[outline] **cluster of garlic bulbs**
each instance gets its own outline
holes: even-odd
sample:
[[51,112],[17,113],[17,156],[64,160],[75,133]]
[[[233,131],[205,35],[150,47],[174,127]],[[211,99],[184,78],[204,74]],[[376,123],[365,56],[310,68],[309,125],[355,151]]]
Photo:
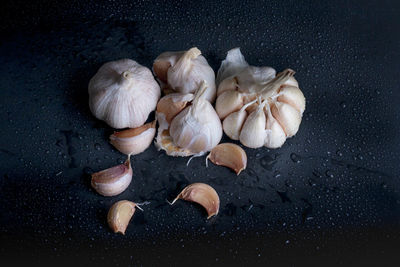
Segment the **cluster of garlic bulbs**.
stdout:
[[223,120],[223,130],[232,140],[239,140],[244,145],[251,148],[258,148],[264,146],[271,148],[276,148],[281,147],[288,138],[296,134],[299,128],[305,107],[305,99],[294,77],[294,71],[287,69],[276,75],[275,70],[269,67],[260,67],[250,66],[245,60],[238,47],[229,51],[226,58],[222,63],[217,75],[218,90],[217,91],[216,110],[221,120]]

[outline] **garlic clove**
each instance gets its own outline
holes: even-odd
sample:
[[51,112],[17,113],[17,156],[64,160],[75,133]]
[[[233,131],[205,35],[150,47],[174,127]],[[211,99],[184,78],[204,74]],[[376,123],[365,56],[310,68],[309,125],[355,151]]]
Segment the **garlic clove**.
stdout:
[[258,148],[264,146],[265,140],[267,133],[265,129],[266,123],[266,117],[263,110],[265,102],[261,104],[259,100],[259,105],[256,110],[251,113],[246,120],[240,133],[239,139],[242,144],[248,147],[253,148]]
[[266,120],[267,118],[266,125],[267,133],[266,140],[264,145],[267,147],[272,149],[281,147],[284,143],[286,140],[286,135],[283,129],[277,120],[273,117],[269,107],[269,105],[267,105],[266,110]]
[[88,88],[90,109],[95,117],[106,122],[110,126],[117,129],[126,128],[134,128],[143,125],[151,112],[155,109],[157,102],[160,97],[160,88],[149,69],[130,59],[122,59],[115,61],[105,63],[91,79]]
[[216,105],[216,109],[218,116],[219,114],[220,119],[224,119],[225,117],[231,113],[239,110],[243,105],[243,98],[241,94],[237,91],[227,91],[223,93],[217,98]]
[[238,81],[237,81],[236,77],[230,77],[232,78],[227,78],[220,82],[217,92],[217,97],[223,93],[227,91],[229,91],[236,90],[238,85]]
[[232,139],[235,140],[239,140],[239,138],[240,132],[247,117],[247,113],[246,111],[249,107],[253,105],[253,104],[256,105],[257,99],[256,99],[252,101],[241,107],[239,111],[229,114],[223,121],[223,129],[226,134]]
[[184,109],[189,101],[193,100],[194,96],[193,94],[169,94],[160,99],[160,100],[157,105],[157,110],[156,108],[157,113],[163,113],[168,124],[170,124],[173,118],[180,112]]
[[292,86],[288,85],[284,85],[280,90],[278,95],[279,95],[277,99],[279,102],[283,102],[288,104],[292,106],[298,110],[302,114],[304,112],[305,108],[305,98],[301,90],[297,87]]
[[94,189],[100,194],[104,196],[114,196],[119,194],[126,190],[130,183],[132,179],[132,170],[130,162],[130,158],[128,155],[128,158],[124,164],[121,164],[105,170],[95,173],[91,175],[91,184]]
[[235,144],[229,143],[224,143],[218,145],[212,149],[210,153],[207,157],[207,159],[210,159],[214,164],[219,165],[225,166],[232,169],[239,175],[241,171],[245,169],[247,164],[247,156],[244,150],[239,146]]
[[188,201],[195,202],[199,204],[205,208],[208,214],[207,220],[213,216],[218,214],[219,210],[220,200],[218,195],[216,191],[210,186],[206,184],[202,183],[193,183],[184,188],[178,196],[172,201],[171,205],[175,203],[178,199],[182,199]]
[[154,137],[156,132],[155,127],[157,122],[155,121],[144,124],[143,126],[136,128],[124,130],[125,131],[115,132],[110,137],[110,143],[118,150],[122,153],[129,155],[135,155],[140,153],[147,149],[150,145]]
[[239,110],[241,111],[234,112],[227,116],[223,121],[223,129],[226,135],[232,139],[233,140],[239,140],[240,130],[242,129],[243,125],[244,122],[247,117],[247,112],[244,110]]
[[282,102],[275,102],[271,107],[271,112],[272,114],[276,119],[282,127],[285,132],[287,137],[290,137],[296,134],[299,128],[299,126],[301,122],[302,115],[300,112],[290,105]]
[[136,209],[136,203],[129,201],[125,200],[121,200],[113,204],[108,213],[107,220],[109,225],[111,229],[114,233],[120,233],[124,235],[128,225]]

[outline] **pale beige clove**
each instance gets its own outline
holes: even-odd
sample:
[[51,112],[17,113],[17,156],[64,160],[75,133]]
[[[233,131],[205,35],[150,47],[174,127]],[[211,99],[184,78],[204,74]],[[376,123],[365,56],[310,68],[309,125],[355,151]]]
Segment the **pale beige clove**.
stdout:
[[175,203],[178,199],[182,199],[188,201],[195,202],[199,204],[205,208],[208,214],[207,220],[213,216],[218,214],[219,210],[220,202],[219,197],[216,191],[210,186],[206,184],[202,183],[193,183],[184,188],[180,194],[172,201],[171,205]]
[[244,150],[239,146],[235,144],[231,143],[222,143],[213,148],[208,156],[206,160],[210,159],[214,164],[219,165],[225,166],[235,171],[238,176],[241,171],[245,169],[247,164],[247,156]]
[[136,207],[140,209],[140,208],[136,203],[126,200],[122,200],[113,204],[108,213],[107,220],[109,225],[111,229],[114,233],[120,233],[124,235],[128,225],[131,219],[135,212],[136,208]]
[[130,183],[132,179],[132,170],[130,162],[130,158],[128,155],[128,158],[124,164],[121,164],[105,170],[92,174],[91,179],[91,184],[94,189],[100,194],[104,196],[114,196],[119,194],[126,190]]
[[156,120],[145,124],[137,128],[129,129],[122,131],[118,132],[114,132],[110,137],[110,143],[117,149],[122,153],[129,155],[135,155],[141,153],[149,147],[153,140],[156,132],[155,125],[156,127]]

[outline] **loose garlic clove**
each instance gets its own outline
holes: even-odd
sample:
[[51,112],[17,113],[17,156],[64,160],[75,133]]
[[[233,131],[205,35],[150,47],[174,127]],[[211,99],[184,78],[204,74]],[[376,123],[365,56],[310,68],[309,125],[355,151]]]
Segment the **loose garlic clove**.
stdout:
[[225,166],[232,169],[239,175],[241,171],[245,169],[247,164],[247,156],[244,150],[239,146],[235,144],[229,143],[224,143],[218,145],[212,149],[210,153],[207,157],[206,160],[210,159],[214,164],[219,165]]
[[193,183],[183,189],[181,193],[172,201],[171,205],[173,205],[178,199],[182,199],[188,201],[195,202],[199,204],[205,208],[208,214],[207,220],[213,216],[217,215],[219,211],[220,201],[219,197],[216,191],[210,186],[206,184],[202,183]]
[[124,130],[125,131],[115,132],[110,137],[110,143],[118,150],[122,153],[129,155],[135,155],[140,153],[147,149],[150,145],[154,137],[156,132],[155,128],[156,124],[156,121],[154,121],[143,125],[143,126],[136,128]]
[[265,102],[261,103],[259,99],[259,105],[256,110],[251,113],[246,120],[241,131],[239,139],[242,144],[248,147],[253,148],[258,148],[264,145],[267,133],[265,129],[266,123],[266,117],[264,113],[263,109],[265,105]]
[[186,51],[174,52],[166,52],[157,57],[153,65],[153,69],[158,79],[167,85],[163,87],[170,89],[174,92],[183,93],[185,94],[194,93],[198,88],[204,79],[210,87],[206,94],[206,99],[211,102],[214,101],[216,95],[215,78],[215,74],[213,70],[209,65],[206,59],[201,54],[201,52],[198,48],[194,47]]
[[223,119],[228,115],[233,112],[240,110],[240,109],[243,105],[243,98],[239,92],[237,91],[227,91],[223,93],[217,98],[216,105],[216,111],[220,118],[221,119]]
[[103,65],[89,82],[88,90],[89,94],[89,105],[92,112],[96,118],[104,121],[113,128],[135,128],[144,124],[148,117],[149,113],[155,109],[158,100],[160,96],[160,88],[149,69],[130,59],[124,59],[110,62]]
[[285,132],[287,137],[290,137],[296,134],[299,128],[299,126],[301,122],[301,117],[302,117],[300,112],[290,105],[285,103],[280,102],[276,102],[275,104],[271,106],[271,112],[272,114],[280,124]]
[[137,206],[136,203],[129,201],[125,200],[121,200],[113,204],[108,213],[107,220],[109,225],[111,229],[114,233],[120,233],[124,235],[128,225],[131,219],[135,212]]
[[130,183],[132,179],[132,170],[130,162],[130,158],[128,155],[128,158],[124,164],[121,164],[111,168],[95,173],[91,175],[91,184],[94,189],[100,194],[104,196],[115,196],[121,193],[126,190]]
[[175,145],[176,145],[183,149],[191,151],[194,154],[200,154],[209,151],[218,144],[222,137],[222,126],[219,118],[211,104],[205,98],[208,87],[205,81],[204,81],[196,93],[195,97],[191,105],[187,107],[175,117],[173,119],[169,129],[169,133]]

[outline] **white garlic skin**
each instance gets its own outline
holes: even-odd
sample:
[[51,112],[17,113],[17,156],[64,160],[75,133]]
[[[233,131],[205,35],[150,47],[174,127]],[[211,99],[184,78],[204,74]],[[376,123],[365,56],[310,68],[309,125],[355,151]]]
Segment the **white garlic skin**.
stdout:
[[161,93],[160,88],[149,69],[130,59],[123,59],[103,64],[98,71],[89,82],[88,90],[89,94],[89,103],[90,109],[95,117],[106,122],[110,126],[117,129],[126,128],[135,128],[144,124],[148,117],[149,113],[154,110]]
[[[239,139],[243,145],[253,148],[265,146],[269,148],[277,148],[282,146],[287,138],[294,136],[298,130],[302,119],[302,115],[305,109],[305,98],[294,77],[294,71],[287,69],[275,76],[275,70],[269,67],[257,67],[249,66],[238,48],[229,51],[226,58],[222,63],[217,75],[218,87],[216,106],[216,110],[220,118],[223,119],[223,128],[225,133],[231,138],[235,140]],[[259,97],[265,106],[260,111],[260,100],[258,104],[249,104],[255,99]],[[238,97],[240,94],[240,102]]]
[[212,105],[206,99],[199,99],[196,108],[192,105],[187,107],[172,120],[170,128],[170,134],[174,142],[180,147],[191,151],[196,154],[209,151],[219,143],[222,137],[222,128],[220,120]]
[[212,103],[215,99],[216,95],[215,74],[213,70],[209,65],[205,57],[201,55],[201,52],[198,48],[194,47],[186,51],[170,52],[164,52],[156,58],[153,65],[153,69],[156,75],[164,87],[166,86],[176,92],[181,93],[194,93],[205,80],[209,88],[206,93],[206,99]]

